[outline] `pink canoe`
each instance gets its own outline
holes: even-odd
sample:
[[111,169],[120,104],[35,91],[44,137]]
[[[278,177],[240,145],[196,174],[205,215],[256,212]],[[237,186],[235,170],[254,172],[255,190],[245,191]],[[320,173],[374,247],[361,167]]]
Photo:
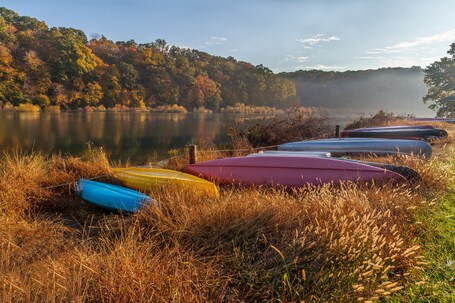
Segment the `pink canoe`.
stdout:
[[208,161],[186,166],[184,170],[188,173],[213,181],[226,184],[231,183],[239,185],[260,185],[271,186],[302,187],[308,184],[316,184],[345,181],[368,181],[373,180],[386,182],[391,181],[399,182],[407,180],[404,177],[397,173],[384,169],[356,162],[342,160],[329,158],[307,157],[293,157],[263,156],[261,157],[247,157],[227,158]]

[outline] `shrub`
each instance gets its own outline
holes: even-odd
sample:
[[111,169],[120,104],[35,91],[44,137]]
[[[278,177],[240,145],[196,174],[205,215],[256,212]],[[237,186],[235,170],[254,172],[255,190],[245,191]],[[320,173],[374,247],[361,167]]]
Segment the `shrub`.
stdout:
[[106,109],[104,105],[100,105],[96,107],[94,107],[95,112],[96,111],[106,111]]
[[279,145],[287,142],[303,140],[313,138],[317,138],[330,136],[334,134],[334,127],[326,112],[311,111],[306,113],[299,111],[293,111],[283,115],[278,115],[271,118],[265,118],[253,120],[248,120],[238,125],[234,128],[229,129],[228,134],[233,142],[246,138],[253,147],[261,147]]
[[10,102],[6,102],[4,105],[2,110],[5,111],[14,111],[14,107]]
[[150,109],[151,112],[166,113],[187,113],[188,111],[184,106],[173,104],[174,105],[169,106],[171,105],[158,106]]
[[410,116],[406,117],[401,116],[393,114],[394,113],[388,113],[382,110],[381,110],[375,114],[368,117],[366,117],[362,114],[360,117],[355,120],[348,123],[345,127],[345,129],[359,128],[373,126],[377,126],[386,125],[395,121],[398,120],[406,118],[410,118]]
[[30,103],[22,103],[15,107],[16,112],[17,111],[20,112],[38,112],[40,111],[40,107],[38,105],[34,105]]
[[264,106],[254,106],[246,105],[242,103],[237,103],[233,106],[228,106],[224,108],[221,109],[221,112],[228,113],[238,113],[259,114],[269,114],[273,113],[276,114],[283,113],[283,111],[275,108],[274,107]]
[[49,105],[50,104],[50,100],[48,96],[40,94],[41,95],[36,96],[33,100],[33,104],[37,105],[41,107],[45,107]]
[[213,111],[204,107],[205,106],[201,106],[197,108],[194,108],[193,111],[195,113],[213,113]]
[[45,109],[46,113],[47,112],[57,113],[61,111],[60,106],[56,105],[49,105],[51,106],[47,106]]

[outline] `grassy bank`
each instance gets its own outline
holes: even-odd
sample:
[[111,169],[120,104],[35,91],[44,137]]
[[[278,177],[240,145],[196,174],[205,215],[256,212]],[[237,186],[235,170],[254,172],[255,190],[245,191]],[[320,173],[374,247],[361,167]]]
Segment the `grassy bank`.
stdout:
[[[454,268],[453,173],[455,166],[455,155],[450,139],[434,144],[435,158],[429,161],[403,156],[396,159],[374,159],[378,161],[393,161],[410,166],[421,174],[422,182],[411,185],[345,184],[341,186],[328,185],[289,192],[264,188],[221,188],[221,198],[213,199],[196,196],[191,192],[162,190],[149,194],[161,202],[162,208],[151,207],[133,215],[112,214],[85,203],[75,196],[72,182],[81,177],[104,176],[99,180],[118,183],[112,176],[106,155],[100,150],[91,150],[82,158],[54,156],[28,155],[13,152],[2,156],[0,162],[0,301],[5,302],[187,302],[294,301],[317,302],[420,301],[449,302],[454,291],[453,274]],[[169,163],[175,167],[183,163]],[[66,182],[66,186],[52,187]]]

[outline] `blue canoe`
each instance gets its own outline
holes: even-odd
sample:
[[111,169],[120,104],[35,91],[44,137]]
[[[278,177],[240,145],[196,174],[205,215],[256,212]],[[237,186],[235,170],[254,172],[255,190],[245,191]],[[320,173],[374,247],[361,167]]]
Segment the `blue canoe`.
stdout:
[[372,154],[381,155],[408,154],[412,154],[425,157],[427,159],[431,157],[432,149],[430,145],[426,142],[418,140],[389,139],[371,138],[333,138],[331,139],[307,140],[308,141],[290,142],[278,146],[278,150],[283,151],[319,151],[328,152],[335,156],[340,156],[350,154]]
[[136,212],[144,205],[151,205],[153,201],[150,197],[137,191],[123,187],[105,183],[81,179],[78,181],[76,193],[82,197],[85,201],[108,210],[115,211]]
[[332,156],[329,152],[307,151],[265,151],[261,152],[260,150],[260,152],[247,155],[247,157],[268,156],[287,157],[285,156],[292,157],[300,156],[303,157],[320,157],[327,158]]

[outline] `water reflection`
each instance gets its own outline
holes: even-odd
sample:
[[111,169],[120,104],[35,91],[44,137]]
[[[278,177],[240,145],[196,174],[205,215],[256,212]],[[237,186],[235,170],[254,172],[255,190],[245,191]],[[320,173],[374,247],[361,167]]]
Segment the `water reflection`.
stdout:
[[107,151],[111,159],[124,161],[128,159],[135,163],[142,163],[151,158],[158,159],[166,158],[169,149],[182,147],[190,143],[197,143],[207,139],[217,144],[226,143],[227,139],[224,125],[231,125],[244,119],[252,118],[240,115],[226,114],[180,114],[89,112],[41,113],[22,113],[0,112],[0,149],[5,150],[17,147],[28,150],[34,150],[48,152],[60,152],[80,155],[87,147],[87,142],[91,142],[96,146],[103,146]]

